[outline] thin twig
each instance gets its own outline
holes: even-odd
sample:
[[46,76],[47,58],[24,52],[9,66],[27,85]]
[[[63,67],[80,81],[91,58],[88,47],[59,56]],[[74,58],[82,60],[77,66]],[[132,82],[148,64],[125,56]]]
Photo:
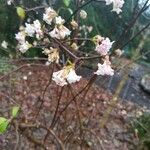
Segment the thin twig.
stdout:
[[[56,135],[53,131],[54,130],[49,129],[46,127],[40,124],[39,125],[37,124],[29,124],[22,123],[18,125],[20,126],[19,127],[22,129],[23,128],[35,128],[40,129],[41,128],[45,130],[54,137],[59,144],[62,150],[65,150],[63,143],[61,141]],[[39,141],[34,139],[34,143],[36,140],[36,144],[40,145],[46,149],[47,149],[44,144],[40,142],[39,144]]]

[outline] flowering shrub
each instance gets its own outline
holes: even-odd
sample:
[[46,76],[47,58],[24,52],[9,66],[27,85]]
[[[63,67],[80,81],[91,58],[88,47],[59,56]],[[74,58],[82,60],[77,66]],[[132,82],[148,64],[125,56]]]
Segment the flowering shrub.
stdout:
[[[58,14],[53,8],[49,7],[45,8],[45,12],[43,14],[43,21],[36,20],[31,23],[25,23],[25,26],[21,26],[19,30],[20,30],[16,35],[15,39],[19,42],[17,48],[20,52],[25,53],[29,48],[38,46],[43,45],[43,53],[48,56],[48,62],[52,63],[56,63],[58,64],[62,61],[61,59],[64,52],[64,49],[66,54],[71,56],[73,58],[73,62],[68,65],[63,66],[63,69],[57,72],[55,72],[54,71],[52,80],[54,80],[58,85],[63,86],[67,84],[67,82],[69,83],[73,83],[79,81],[81,78],[81,76],[77,76],[75,72],[76,65],[80,60],[89,59],[87,58],[81,58],[75,55],[72,50],[68,49],[68,47],[76,49],[78,49],[78,42],[71,42],[73,33],[76,30],[80,27],[77,22],[73,19],[71,20],[69,28],[65,26],[70,22],[66,23],[64,19],[60,16]],[[112,43],[108,37],[102,37],[101,35],[97,35],[89,40],[93,41],[95,44],[95,50],[99,55],[100,60],[101,58],[101,63],[98,63],[98,70],[92,74],[101,75],[108,75],[112,76],[114,74],[114,70],[111,67],[111,62],[109,61],[110,49],[111,49],[114,42],[114,40]],[[125,1],[121,0],[106,0],[106,5],[113,3],[113,10],[111,11],[116,11],[117,15],[118,14],[122,11],[121,9]],[[87,13],[83,10],[81,10],[79,14],[80,14],[81,19],[86,19],[87,15]],[[32,38],[34,42],[27,41],[28,37]],[[52,41],[52,45],[48,44]],[[70,59],[69,56],[68,59]]]
[[[16,48],[18,52],[25,53],[31,49],[29,48],[39,48],[45,56],[47,61],[46,64],[50,66],[52,71],[50,75],[50,79],[44,90],[40,96],[41,104],[38,108],[35,114],[35,124],[44,104],[45,92],[50,84],[54,81],[55,86],[58,85],[57,95],[55,99],[59,100],[58,101],[54,115],[51,121],[50,127],[46,128],[40,124],[31,127],[46,129],[46,131],[52,134],[57,140],[59,144],[63,147],[60,140],[56,136],[50,129],[55,130],[55,126],[59,121],[62,114],[68,107],[71,103],[75,102],[76,112],[76,117],[79,123],[80,133],[82,134],[85,128],[83,127],[82,122],[80,118],[80,106],[78,103],[77,98],[80,98],[84,100],[88,91],[98,76],[114,76],[115,70],[111,62],[112,50],[116,39],[110,39],[108,36],[96,35],[87,39],[87,35],[84,37],[80,31],[89,31],[85,34],[91,33],[93,27],[81,26],[78,20],[86,20],[88,17],[88,12],[87,12],[79,7],[80,9],[76,11],[71,13],[71,17],[66,20],[65,17],[62,17],[60,12],[55,10],[51,6],[47,6],[42,13],[42,19],[37,19],[23,22],[19,29],[19,32],[15,34],[15,38],[17,42],[17,46]],[[91,77],[87,83],[83,87],[83,88],[77,91],[74,88],[74,84],[79,81],[79,85],[82,79],[82,75],[76,72],[85,61],[89,61],[94,60],[96,61]],[[112,10],[118,14],[122,12],[124,1],[122,0],[105,0],[105,5],[112,5]],[[60,101],[63,94],[63,91],[66,87],[71,98],[66,96],[68,101],[65,104],[64,108],[59,110]],[[80,47],[85,47],[86,42],[89,42],[94,45],[91,53],[85,53],[80,51]],[[25,18],[25,11],[22,7],[18,13],[21,19]],[[114,52],[118,56],[122,56],[123,50],[118,49]],[[3,41],[1,45],[4,49],[7,49],[8,45],[7,41]],[[8,0],[8,5],[13,4],[13,0]],[[11,118],[8,123],[13,122],[14,118]],[[24,124],[19,128],[27,128]],[[22,79],[29,80],[25,75]],[[41,145],[45,142],[44,140],[47,139],[47,134],[43,141]],[[2,118],[2,122],[7,121],[6,119]],[[116,90],[118,94],[119,90]],[[83,94],[81,98],[81,94]],[[116,100],[116,96],[114,99]]]

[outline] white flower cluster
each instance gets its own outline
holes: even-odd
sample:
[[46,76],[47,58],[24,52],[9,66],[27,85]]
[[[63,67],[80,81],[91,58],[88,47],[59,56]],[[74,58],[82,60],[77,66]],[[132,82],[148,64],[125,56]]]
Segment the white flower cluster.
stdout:
[[37,39],[41,39],[43,37],[43,33],[41,25],[42,24],[38,21],[40,20],[36,20],[32,23],[34,24],[31,24],[25,23],[26,27],[25,28],[25,34],[26,32],[27,36],[34,37],[35,34]]
[[98,35],[94,37],[94,41],[96,45],[95,52],[96,50],[98,54],[99,53],[104,59],[103,62],[104,60],[103,64],[98,63],[98,69],[94,74],[100,75],[104,76],[102,75],[110,75],[110,76],[114,75],[114,71],[111,67],[111,61],[110,63],[108,53],[111,48],[113,43],[115,42],[113,41],[112,43],[108,37],[106,38],[102,37],[99,35]]
[[124,2],[124,0],[104,0],[106,1],[106,5],[109,5],[113,3],[113,7],[112,11],[115,11],[118,15],[121,11],[122,13],[122,9]]
[[18,46],[17,47],[19,50],[20,51],[23,53],[24,53],[31,47],[32,47],[31,43],[30,45],[29,42],[25,40],[26,36],[25,29],[24,27],[20,27],[20,31],[16,34],[15,33],[15,37],[18,42]]
[[52,80],[56,82],[57,85],[62,86],[67,85],[68,83],[70,84],[80,81],[81,77],[82,76],[78,76],[75,71],[73,67],[67,66],[65,67],[61,70],[53,73]]
[[70,33],[70,30],[63,25],[59,25],[61,26],[55,26],[55,28],[49,33],[52,38],[63,39],[67,36],[70,35],[71,31]]
[[55,26],[53,30],[49,32],[49,34],[52,38],[63,39],[67,36],[69,36],[71,32],[70,30],[63,25],[65,21],[65,20],[60,17],[62,16],[58,16],[56,12],[51,8],[50,7],[46,9],[44,15],[43,14],[43,19],[47,24],[51,25],[54,20]]
[[[19,31],[16,35],[16,37],[15,37],[18,42],[18,49],[23,53],[24,53],[32,46],[26,39],[26,37],[36,38],[38,40],[43,43],[47,45],[46,47],[50,46],[49,45],[50,39],[46,38],[44,38],[44,32],[48,33],[51,38],[61,39],[60,40],[64,39],[71,34],[71,31],[64,25],[65,21],[62,17],[57,14],[55,10],[50,7],[49,7],[47,8],[46,8],[44,13],[43,15],[43,19],[46,25],[45,26],[41,26],[41,24],[39,20],[35,20],[32,24],[28,23],[25,23],[25,26],[21,26]],[[93,38],[94,43],[95,42],[96,46],[95,50],[103,59],[103,63],[98,63],[98,70],[93,74],[105,76],[103,75],[108,75],[112,76],[114,74],[114,70],[111,67],[111,61],[110,63],[108,54],[114,42],[111,42],[109,38],[107,37],[102,37],[99,35]],[[60,70],[56,72],[53,72],[52,79],[52,80],[56,82],[57,85],[62,86],[73,83],[78,82],[81,78],[81,76],[78,76],[75,71],[75,64],[71,64],[67,66],[65,66]],[[49,48],[44,48],[43,53],[48,56],[48,63],[53,63],[51,62],[59,63],[59,52],[58,47],[56,48],[51,47]],[[118,9],[121,8],[121,7],[118,3],[114,3],[115,0],[107,0],[106,3],[107,5],[112,3],[113,1],[114,8],[113,10],[115,11],[118,5]],[[77,29],[78,25],[76,21],[72,20],[70,24],[71,25],[73,30]],[[87,13],[81,9],[80,13],[80,17],[84,19],[87,17]],[[75,50],[79,49],[76,43],[72,43],[71,47]],[[49,31],[45,28],[50,25],[50,31]],[[33,44],[35,46],[37,45],[37,41],[34,41]],[[121,11],[117,10],[117,13]],[[90,30],[89,32],[93,29],[88,29]],[[3,47],[5,46],[4,42]]]
[[34,24],[25,23],[25,27],[23,26],[20,27],[20,31],[16,34],[15,33],[15,37],[18,42],[18,49],[23,53],[25,53],[31,46],[32,48],[32,44],[31,44],[27,41],[26,40],[26,36],[32,37],[36,36],[36,37],[38,40],[44,37],[42,36],[44,35],[42,30],[41,23],[40,24],[39,20],[36,20],[32,23]]

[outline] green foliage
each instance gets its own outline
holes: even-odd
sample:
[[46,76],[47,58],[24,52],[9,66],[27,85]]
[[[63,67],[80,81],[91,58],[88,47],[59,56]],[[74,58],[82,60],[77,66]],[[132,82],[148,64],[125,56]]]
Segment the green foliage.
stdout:
[[143,115],[133,121],[132,126],[135,131],[136,128],[138,135],[140,141],[138,147],[139,150],[150,149],[150,114],[143,114]]
[[5,117],[0,117],[0,134],[1,134],[5,133],[8,127],[8,126],[15,117],[17,117],[18,113],[19,113],[20,107],[16,106],[14,106],[13,108],[12,106],[11,113],[12,117],[9,119],[3,118]]
[[63,4],[64,3],[66,7],[70,7],[69,6],[71,2],[71,0],[63,0]]
[[16,66],[10,63],[9,64],[9,59],[5,57],[0,57],[0,73],[3,74],[7,73],[16,68]]
[[0,134],[4,134],[2,133],[6,132],[7,128],[9,124],[9,122],[6,118],[0,117]]
[[16,116],[17,116],[20,109],[20,107],[16,106],[15,105],[12,109],[12,110],[11,114],[14,119]]
[[16,10],[19,17],[23,20],[25,17],[25,10],[21,7],[16,7]]

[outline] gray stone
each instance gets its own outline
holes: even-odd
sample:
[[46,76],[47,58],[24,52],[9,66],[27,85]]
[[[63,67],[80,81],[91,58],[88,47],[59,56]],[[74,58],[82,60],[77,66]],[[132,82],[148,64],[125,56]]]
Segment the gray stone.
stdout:
[[149,93],[150,95],[150,74],[145,75],[143,76],[141,81],[140,84],[142,86],[143,90]]

